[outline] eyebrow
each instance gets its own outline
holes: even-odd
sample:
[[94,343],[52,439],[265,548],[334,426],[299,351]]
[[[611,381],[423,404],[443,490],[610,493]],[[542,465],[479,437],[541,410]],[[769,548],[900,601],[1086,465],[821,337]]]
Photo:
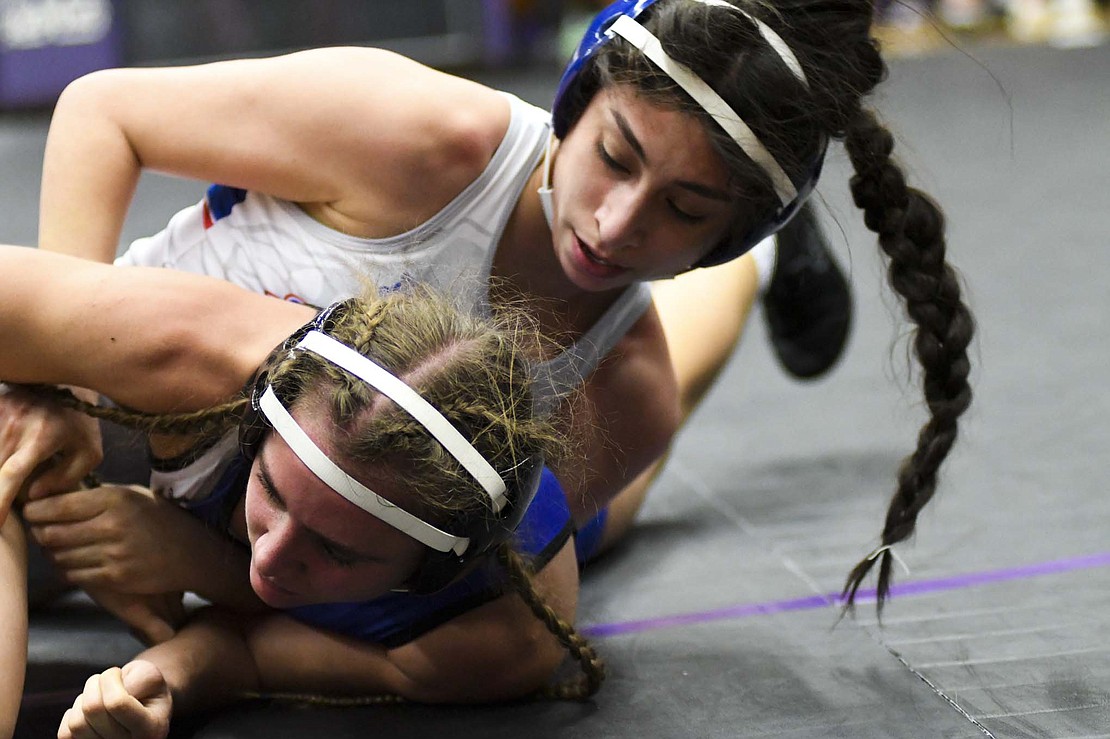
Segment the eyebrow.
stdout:
[[[356,551],[327,537],[315,530],[298,522],[299,526],[313,538],[342,555],[358,561],[379,561],[378,557],[369,556]],[[279,503],[283,509],[287,509],[284,499],[278,491],[269,472],[264,456],[259,454],[259,481],[265,491]]]
[[646,153],[627,120],[619,111],[611,108],[611,113],[617,126],[629,145],[640,160],[646,164],[647,160]]
[[[628,144],[635,154],[644,164],[649,163],[642,145],[633,131],[626,118],[618,110],[610,109],[615,123]],[[675,184],[680,187],[706,198],[724,202],[731,203],[733,198],[728,192],[716,189],[697,182],[679,180]]]

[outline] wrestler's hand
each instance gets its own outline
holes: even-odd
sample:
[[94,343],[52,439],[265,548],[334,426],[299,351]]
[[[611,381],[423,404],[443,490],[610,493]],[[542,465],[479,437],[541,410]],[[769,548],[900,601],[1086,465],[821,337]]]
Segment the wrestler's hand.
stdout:
[[5,519],[14,501],[23,496],[34,499],[60,492],[74,490],[81,486],[81,482],[103,459],[102,441],[98,421],[81,413],[62,408],[56,404],[38,399],[21,389],[6,387],[0,393],[0,524]]
[[82,693],[62,718],[58,731],[58,739],[164,739],[169,732],[172,709],[172,698],[163,674],[153,663],[136,659],[122,668],[114,667],[89,678]]
[[84,590],[96,603],[128,626],[135,637],[149,647],[172,638],[186,620],[187,615],[183,601],[183,592],[172,592],[152,594],[139,594],[123,593],[110,589],[94,587],[88,587]]
[[190,564],[196,561],[196,548],[207,544],[213,535],[199,519],[142,486],[104,486],[57,495],[29,502],[23,507],[23,517],[36,541],[44,548],[66,582],[85,588],[103,588],[131,594],[151,594],[198,589],[196,579],[205,575],[191,571]]

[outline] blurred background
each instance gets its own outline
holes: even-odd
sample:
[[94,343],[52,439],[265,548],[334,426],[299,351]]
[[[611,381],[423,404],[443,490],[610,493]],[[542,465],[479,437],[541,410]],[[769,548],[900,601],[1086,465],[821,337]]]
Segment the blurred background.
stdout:
[[[319,45],[368,44],[389,48],[439,68],[482,69],[557,64],[569,55],[591,16],[606,3],[592,0],[211,0],[0,0],[0,111],[49,106],[67,82],[88,71],[110,66],[176,63],[224,57],[260,55]],[[877,0],[877,32],[890,53],[921,54],[967,37],[1069,47],[1099,45],[1106,37],[1106,0]]]

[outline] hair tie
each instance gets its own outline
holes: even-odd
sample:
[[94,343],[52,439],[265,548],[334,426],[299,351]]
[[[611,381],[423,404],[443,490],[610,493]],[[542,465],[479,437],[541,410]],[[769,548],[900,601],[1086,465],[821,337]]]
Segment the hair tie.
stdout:
[[878,547],[865,558],[866,561],[874,561],[880,556],[885,553],[889,553],[902,569],[907,576],[911,574],[909,567],[894,549],[892,544],[886,544]]

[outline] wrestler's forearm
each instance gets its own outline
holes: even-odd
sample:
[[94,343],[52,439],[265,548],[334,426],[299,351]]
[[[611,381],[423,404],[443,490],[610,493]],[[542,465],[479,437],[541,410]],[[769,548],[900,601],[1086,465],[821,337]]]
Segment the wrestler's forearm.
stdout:
[[310,308],[261,296],[217,279],[171,270],[106,266],[22,247],[0,247],[0,273],[8,279],[0,298],[0,332],[8,349],[0,354],[0,380],[67,384],[94,389],[128,407],[151,412],[184,411],[208,407],[234,396],[276,345],[314,313]]
[[573,428],[576,433],[570,455],[554,470],[567,491],[572,514],[580,526],[608,504],[643,471],[663,456],[678,428],[681,416],[676,383],[656,314],[651,309],[622,339],[585,383]]
[[13,734],[22,692],[26,661],[27,632],[26,565],[26,551],[21,521],[14,515],[8,517],[0,530],[0,633],[0,739],[8,739]]
[[194,551],[194,557],[185,565],[183,590],[194,592],[210,602],[232,610],[250,613],[270,610],[251,589],[249,578],[250,551],[246,547],[209,531],[210,540],[199,542]]
[[[252,618],[245,632],[259,670],[260,685],[271,692],[333,695],[392,695],[419,702],[440,703],[488,702],[520,698],[543,687],[566,657],[566,651],[516,593],[510,592],[459,615],[404,644],[389,648],[375,643],[322,630],[277,613]],[[543,600],[564,622],[573,623],[577,604],[578,582],[573,546],[570,541],[532,580]]]
[[134,150],[113,114],[113,106],[121,104],[121,97],[104,86],[110,77],[95,74],[77,80],[63,92],[54,110],[44,155],[40,205],[39,244],[41,248],[109,263],[115,256],[123,223],[138,181],[140,165]]
[[259,687],[257,669],[234,616],[217,609],[206,609],[198,614],[171,639],[146,650],[134,659],[152,662],[162,673],[173,697],[174,713],[180,715],[227,705],[257,691]]

